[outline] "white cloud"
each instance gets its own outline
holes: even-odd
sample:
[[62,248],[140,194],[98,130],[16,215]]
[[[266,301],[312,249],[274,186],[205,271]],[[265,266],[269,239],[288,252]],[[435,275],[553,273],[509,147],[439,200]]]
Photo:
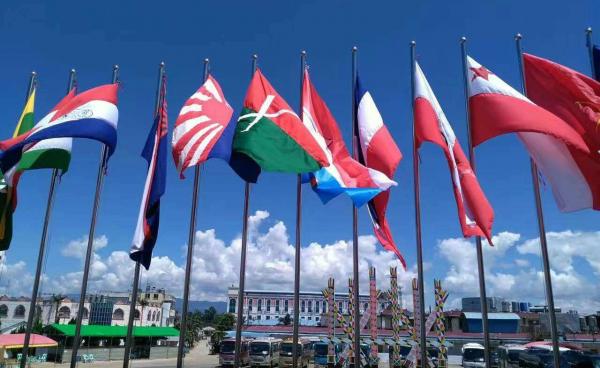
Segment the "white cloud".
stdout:
[[[82,236],[81,238],[70,241],[66,246],[61,249],[61,254],[66,257],[70,257],[75,258],[84,259],[86,253],[88,242],[89,236]],[[94,239],[93,248],[94,252],[106,247],[108,244],[108,238],[104,235]]]
[[[575,309],[584,312],[592,312],[600,309],[600,293],[591,281],[578,271],[574,259],[578,257],[585,259],[594,270],[596,274],[600,273],[600,253],[592,251],[600,241],[600,232],[579,232],[547,232],[549,247],[552,282],[556,306],[564,310]],[[530,259],[516,258],[513,262],[519,267],[514,271],[509,273],[498,270],[504,268],[500,261],[509,257],[515,252],[522,257],[530,255],[539,256],[539,239],[529,239],[518,245],[520,238],[519,234],[504,232],[493,237],[495,247],[484,247],[484,262],[486,274],[486,290],[488,296],[497,296],[515,300],[528,301],[539,304],[545,303],[544,274],[539,268],[533,267]],[[460,238],[441,240],[438,245],[441,255],[449,264],[449,269],[446,273],[443,284],[450,292],[453,306],[460,307],[460,296],[479,296],[476,250],[473,241]],[[537,260],[532,263],[539,265],[541,263]]]

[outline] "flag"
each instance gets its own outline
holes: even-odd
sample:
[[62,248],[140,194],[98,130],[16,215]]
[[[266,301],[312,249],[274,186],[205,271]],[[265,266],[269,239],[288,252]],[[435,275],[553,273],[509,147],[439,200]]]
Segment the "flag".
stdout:
[[592,208],[600,211],[600,133],[598,129],[600,120],[600,82],[557,63],[528,54],[524,54],[524,67],[526,84],[528,96],[533,102],[558,116],[578,133],[589,150],[589,154],[575,150],[570,150],[570,154],[583,179],[582,188],[587,184],[587,191],[580,194],[588,200],[580,208]]
[[[401,153],[390,133],[385,125],[377,107],[371,95],[362,85],[357,76],[356,85],[356,129],[359,149],[358,154],[359,162],[371,169],[381,172],[389,178],[393,179],[397,167],[402,157]],[[373,225],[375,236],[386,250],[394,252],[406,270],[406,263],[394,241],[386,216],[386,212],[391,190],[387,189],[368,202],[368,209]]]
[[147,270],[150,266],[153,251],[158,235],[160,214],[160,198],[164,194],[166,186],[167,135],[168,131],[167,105],[166,98],[166,77],[163,76],[162,85],[159,96],[159,107],[141,155],[148,162],[148,169],[137,223],[130,252],[130,258],[141,263]]
[[462,232],[465,237],[478,236],[485,236],[490,244],[492,244],[492,226],[494,218],[493,210],[481,188],[468,160],[465,155],[454,132],[419,65],[415,61],[415,73],[414,77],[415,93],[414,109],[415,143],[418,150],[424,142],[430,142],[436,144],[444,151],[450,171]]
[[209,75],[204,83],[185,103],[180,112],[175,124],[172,139],[172,154],[178,171],[183,179],[183,173],[187,168],[203,162],[210,158],[217,157],[229,162],[230,158],[233,135],[235,128],[234,124],[229,124],[233,111],[226,100],[222,90],[216,79]]
[[305,126],[320,146],[328,159],[327,166],[312,174],[311,183],[313,188],[324,204],[341,193],[346,193],[358,208],[383,191],[396,184],[381,172],[367,168],[351,157],[346,147],[341,133],[335,119],[311,82],[308,71],[304,71],[302,94],[302,119]]
[[49,139],[69,137],[87,138],[97,140],[106,145],[108,149],[108,156],[112,155],[116,147],[118,114],[117,101],[118,84],[110,84],[93,88],[77,95],[72,92],[55,107],[56,112],[52,117],[35,125],[30,131],[11,139],[0,142],[0,149],[5,151],[0,156],[0,165],[4,171],[6,166],[16,163],[21,159],[22,150],[26,145]]
[[594,72],[597,81],[600,81],[600,49],[597,45],[593,45],[592,48],[592,59]]
[[312,135],[306,128],[297,115],[286,102],[275,90],[258,68],[254,74],[246,95],[243,108],[237,124],[233,141],[232,155],[230,165],[243,179],[249,182],[256,182],[261,169],[268,171],[296,173],[314,172],[328,165],[327,157]]
[[[16,156],[17,160],[13,160],[4,165],[0,165],[2,175],[0,187],[0,250],[7,250],[12,239],[12,217],[17,205],[17,185],[21,175],[24,170],[48,168],[55,168],[65,172],[68,168],[70,158],[71,138],[58,138],[45,140],[22,147],[22,154]],[[13,134],[13,138],[28,133],[34,126],[34,111],[36,91],[34,88],[27,100],[24,108]],[[56,107],[52,112],[42,119],[40,123],[51,118],[56,111]],[[68,100],[68,96],[62,100]]]
[[468,56],[469,105],[471,120],[471,132],[473,145],[476,146],[501,134],[516,133],[550,186],[558,207],[562,211],[572,211],[592,207],[595,198],[600,198],[591,193],[597,192],[597,185],[594,189],[584,173],[588,168],[579,165],[583,157],[591,157],[590,150],[581,134],[564,120],[528,99],[486,68]]

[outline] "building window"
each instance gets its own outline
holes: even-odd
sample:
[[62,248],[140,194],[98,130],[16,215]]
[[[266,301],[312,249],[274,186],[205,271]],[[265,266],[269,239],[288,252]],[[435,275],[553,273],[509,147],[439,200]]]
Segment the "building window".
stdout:
[[155,320],[160,321],[160,311],[158,311],[157,314],[156,318],[158,318]]
[[147,317],[147,321],[152,321],[152,315],[151,311],[148,311]]
[[269,299],[266,304],[267,304],[267,312],[270,312],[271,308],[271,300]]
[[363,310],[364,311],[366,311],[368,308],[368,303],[364,303]]
[[134,312],[134,319],[139,320],[140,318],[140,312],[137,308]]
[[270,320],[270,316],[268,314],[266,317],[266,320]]
[[316,313],[320,313],[320,304],[317,300],[315,303],[315,311]]
[[83,310],[82,320],[83,319],[88,319],[89,317],[89,313],[88,309],[84,307]]
[[14,317],[17,318],[24,318],[25,314],[25,307],[22,305],[18,305],[15,310],[14,313]]
[[229,313],[235,313],[236,311],[236,300],[235,298],[231,298],[229,304]]
[[259,315],[255,318],[257,318],[257,320],[261,320],[261,315]]
[[323,312],[326,312],[327,310],[327,303],[328,302],[324,301],[322,303],[323,308]]
[[340,301],[338,304],[338,308],[340,313],[343,313],[343,302]]
[[301,301],[301,312],[304,313],[305,311],[305,301]]
[[113,313],[112,319],[115,320],[124,320],[124,312],[122,309],[118,308]]
[[251,313],[253,306],[253,299],[249,299],[248,302],[248,308]]
[[316,317],[315,320],[318,321],[320,320],[320,317]]
[[258,311],[262,311],[262,299],[259,299],[257,303],[258,304],[257,309]]
[[312,313],[312,301],[308,301],[308,312],[311,313]]
[[284,300],[284,311],[287,312],[288,312],[289,308],[289,302],[286,298],[286,300]]
[[0,317],[7,317],[8,313],[8,309],[7,305],[4,305],[4,304],[0,306]]
[[70,312],[71,314],[70,308],[66,307],[68,306],[64,306],[58,309],[58,318],[70,318]]
[[312,317],[310,316],[308,316],[308,320],[312,320]]

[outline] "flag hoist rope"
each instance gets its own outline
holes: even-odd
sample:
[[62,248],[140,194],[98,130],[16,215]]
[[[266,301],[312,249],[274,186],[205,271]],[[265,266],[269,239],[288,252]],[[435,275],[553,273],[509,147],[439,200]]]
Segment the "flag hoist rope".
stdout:
[[[134,278],[133,280],[131,297],[127,328],[127,333],[125,343],[125,350],[123,360],[123,368],[128,368],[131,355],[131,350],[134,345],[135,338],[133,336],[133,328],[138,294],[140,275],[140,262],[139,260],[135,262]],[[161,101],[160,101],[165,72],[165,62],[160,62],[159,67],[158,80],[154,111],[154,117],[158,114]],[[140,313],[140,326],[143,317]]]
[[[96,187],[93,206],[87,245],[82,281],[82,283],[76,320],[75,335],[73,339],[72,354],[70,364],[70,368],[75,368],[77,364],[77,354],[79,349],[81,329],[85,301],[90,267],[93,250],[93,246],[97,214],[99,208],[101,192],[106,172],[106,167],[108,156],[108,147],[103,144],[101,152],[100,161],[98,169]],[[119,76],[119,66],[114,65],[112,75],[112,84],[117,83]]]
[[[245,273],[247,248],[249,204],[250,190],[250,183],[246,181],[245,186],[243,212],[242,238],[240,264],[240,272],[238,290],[238,296],[236,305],[237,311],[236,327],[235,346],[235,367],[237,368],[241,367],[240,361],[241,347],[241,342],[243,322],[244,293],[245,285]],[[252,78],[256,70],[258,56],[255,53],[252,57],[251,68],[251,78]]]
[[[485,280],[485,273],[482,242],[481,236],[476,236],[476,251],[478,271],[478,277],[480,293],[480,302],[482,317],[482,328],[484,344],[484,360],[487,367],[491,367],[491,346],[489,330],[489,325],[487,299]],[[467,130],[468,139],[469,159],[472,170],[476,172],[475,163],[475,157],[472,143],[469,104],[469,84],[467,64],[466,37],[462,37],[460,41],[461,47],[461,52],[463,71],[463,76],[465,99],[465,103]]]
[[[419,158],[415,138],[414,104],[415,102],[415,86],[414,81],[416,57],[415,53],[416,41],[411,41],[410,46],[411,72],[411,85],[412,95],[411,108],[413,111],[413,153],[414,195],[415,217],[417,264],[417,275],[419,303],[419,323],[420,331],[418,331],[420,340],[420,357],[421,367],[425,366],[427,362],[425,315],[424,288],[423,256],[422,245],[421,219],[420,196]],[[415,325],[417,324],[415,318]]]
[[[43,266],[46,254],[46,246],[48,238],[48,231],[55,194],[55,191],[59,176],[58,169],[53,169],[51,177],[44,221],[37,262],[29,310],[20,365],[21,368],[26,368],[29,347],[37,306],[37,299]],[[32,71],[27,95],[26,102],[36,88],[37,82],[37,74]],[[76,71],[71,69],[68,80],[67,95],[75,85]]]

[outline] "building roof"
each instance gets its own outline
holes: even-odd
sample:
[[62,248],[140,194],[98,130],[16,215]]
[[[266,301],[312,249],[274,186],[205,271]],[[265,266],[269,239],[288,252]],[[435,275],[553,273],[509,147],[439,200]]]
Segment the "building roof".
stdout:
[[[94,325],[81,325],[81,336],[108,337],[125,337],[127,334],[127,326],[116,326]],[[179,336],[179,330],[172,327],[141,327],[135,326],[133,329],[133,335],[139,337],[158,337]],[[54,324],[50,326],[61,334],[68,336],[75,336],[75,324]]]
[[[0,336],[0,347],[7,349],[16,348],[23,348],[25,334],[4,334]],[[57,342],[45,336],[40,335],[36,334],[31,334],[29,347],[47,347],[56,346],[59,344]]]
[[[488,319],[491,320],[520,320],[520,316],[514,313],[488,313]],[[476,312],[465,312],[463,313],[466,319],[482,319],[482,313]]]

